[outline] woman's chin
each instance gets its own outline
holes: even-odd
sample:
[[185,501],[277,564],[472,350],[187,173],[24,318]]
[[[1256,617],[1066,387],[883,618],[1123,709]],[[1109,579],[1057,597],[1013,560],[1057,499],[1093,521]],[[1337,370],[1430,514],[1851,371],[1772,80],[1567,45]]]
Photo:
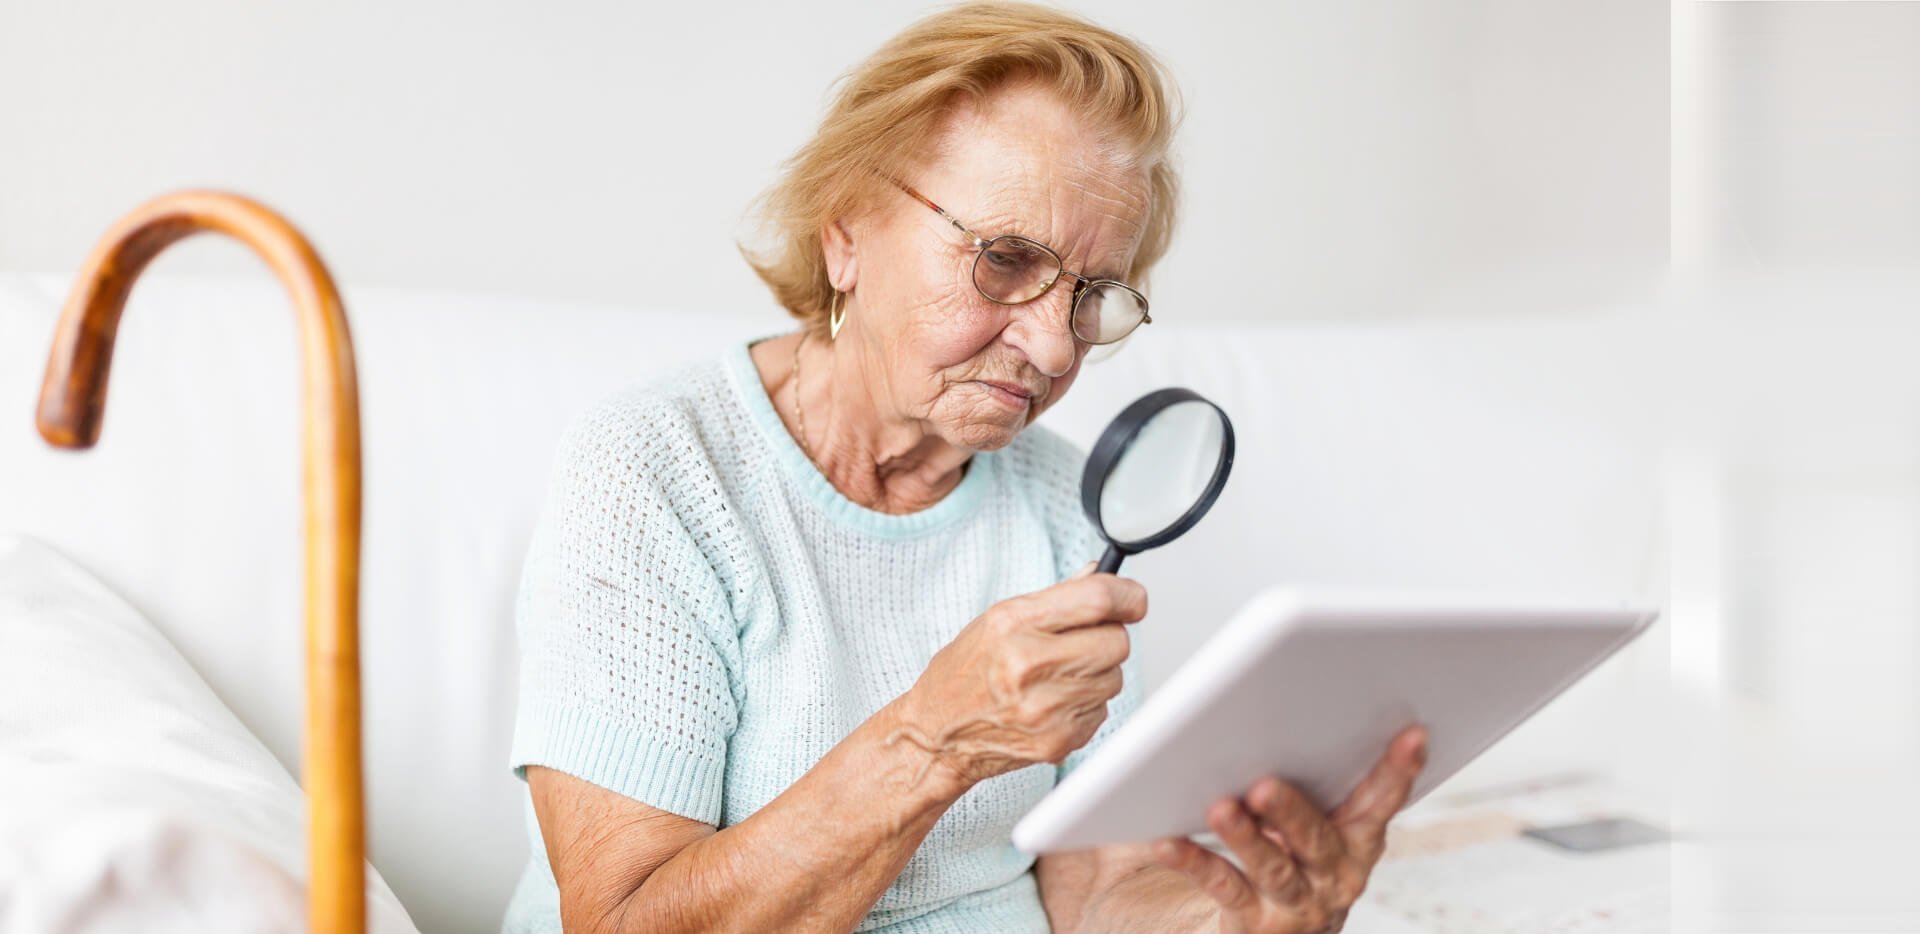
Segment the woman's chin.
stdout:
[[1016,419],[992,420],[972,420],[957,427],[957,430],[948,433],[949,439],[959,446],[975,451],[994,451],[1009,445],[1025,426],[1026,419],[1021,417]]

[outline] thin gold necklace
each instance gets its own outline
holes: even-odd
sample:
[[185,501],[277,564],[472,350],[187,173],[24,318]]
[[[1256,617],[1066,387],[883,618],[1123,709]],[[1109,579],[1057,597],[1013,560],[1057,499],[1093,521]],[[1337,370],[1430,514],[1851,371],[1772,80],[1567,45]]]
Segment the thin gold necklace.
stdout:
[[[818,468],[818,462],[814,458],[807,437],[804,421],[804,411],[801,403],[800,380],[801,369],[800,364],[801,349],[811,333],[803,330],[800,341],[796,342],[790,379],[794,388],[794,407],[798,439],[803,451],[811,462]],[[971,468],[971,457],[959,469],[963,480]]]
[[810,333],[803,330],[800,339],[796,344],[793,359],[791,381],[794,387],[795,412],[798,438],[803,451],[811,462],[813,458],[804,423],[804,413],[801,402],[800,372],[800,352]]

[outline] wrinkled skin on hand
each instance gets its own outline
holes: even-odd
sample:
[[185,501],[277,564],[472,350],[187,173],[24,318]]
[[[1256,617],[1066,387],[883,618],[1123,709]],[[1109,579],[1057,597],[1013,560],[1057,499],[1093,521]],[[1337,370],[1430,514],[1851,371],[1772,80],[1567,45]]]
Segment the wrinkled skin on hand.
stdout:
[[929,766],[943,768],[968,785],[1039,762],[1058,763],[1089,740],[1106,718],[1106,703],[1122,689],[1121,665],[1131,650],[1126,624],[1142,620],[1147,610],[1147,592],[1137,581],[1093,572],[1091,563],[1077,575],[1045,589],[994,604],[937,653],[902,701],[905,717],[888,741],[912,743],[930,753]]
[[1209,808],[1206,822],[1242,863],[1242,868],[1185,837],[1156,842],[1153,853],[1164,865],[1188,875],[1197,887],[1220,904],[1219,931],[1223,934],[1323,934],[1339,931],[1385,849],[1387,823],[1407,803],[1413,783],[1427,762],[1427,734],[1422,726],[1410,726],[1397,735],[1370,773],[1339,807],[1324,813],[1298,788],[1272,775],[1253,782],[1244,798],[1222,798]]

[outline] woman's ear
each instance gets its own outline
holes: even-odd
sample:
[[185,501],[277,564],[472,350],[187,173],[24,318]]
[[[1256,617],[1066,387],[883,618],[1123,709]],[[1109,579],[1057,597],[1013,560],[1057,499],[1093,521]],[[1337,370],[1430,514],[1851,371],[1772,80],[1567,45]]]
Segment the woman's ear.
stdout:
[[838,290],[844,292],[852,290],[857,283],[858,275],[858,257],[854,238],[845,219],[836,219],[825,226],[821,232],[822,247],[830,283]]

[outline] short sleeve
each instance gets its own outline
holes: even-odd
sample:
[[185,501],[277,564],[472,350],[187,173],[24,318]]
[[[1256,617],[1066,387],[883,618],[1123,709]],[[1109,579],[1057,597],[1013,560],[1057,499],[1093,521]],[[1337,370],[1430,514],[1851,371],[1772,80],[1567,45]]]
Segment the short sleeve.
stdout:
[[520,684],[510,762],[518,776],[534,763],[563,771],[666,811],[714,825],[721,819],[727,746],[737,722],[737,643],[727,591],[688,524],[701,522],[701,504],[669,492],[668,480],[697,449],[694,433],[628,399],[622,406],[604,401],[569,423],[553,461],[552,479],[524,561],[516,606]]

